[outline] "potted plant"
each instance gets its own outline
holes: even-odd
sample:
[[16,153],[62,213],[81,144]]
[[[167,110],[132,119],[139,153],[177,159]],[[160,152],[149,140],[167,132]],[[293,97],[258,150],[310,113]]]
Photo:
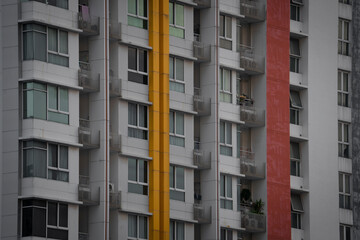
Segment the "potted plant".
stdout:
[[251,208],[252,206],[251,211],[253,213],[263,215],[264,213],[263,214],[264,207],[264,203],[261,198],[257,200],[252,203]]

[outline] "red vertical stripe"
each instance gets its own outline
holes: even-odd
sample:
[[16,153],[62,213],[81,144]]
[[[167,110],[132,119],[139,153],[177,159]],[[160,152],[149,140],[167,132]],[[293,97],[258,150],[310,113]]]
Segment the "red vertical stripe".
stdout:
[[290,154],[289,133],[289,62],[290,0],[267,0],[267,62],[266,66],[267,120],[267,215],[268,223],[267,227],[268,236],[268,240],[291,240],[291,219],[290,196],[290,162],[289,158]]

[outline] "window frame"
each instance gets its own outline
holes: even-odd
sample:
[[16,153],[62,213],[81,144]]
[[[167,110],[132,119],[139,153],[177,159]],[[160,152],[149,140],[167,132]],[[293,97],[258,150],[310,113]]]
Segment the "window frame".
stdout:
[[[220,208],[223,209],[233,210],[234,206],[233,205],[234,201],[233,186],[233,180],[231,175],[220,173],[220,189],[221,189],[222,188],[221,183],[223,178],[224,188],[224,195],[222,195],[221,190],[220,191]],[[227,190],[229,186],[227,185],[230,185],[231,189],[231,196],[229,196],[229,194]],[[226,208],[227,205],[226,202],[231,203],[231,208]],[[223,207],[221,206],[222,201],[223,203]]]
[[[232,50],[233,39],[232,26],[233,25],[232,21],[232,17],[228,15],[220,13],[219,22],[219,37],[220,41],[219,42],[220,47],[228,50]],[[224,46],[223,47],[222,41],[225,42],[226,42],[232,47],[228,48]],[[230,33],[228,33],[227,28],[231,28]],[[223,29],[221,29],[221,26],[223,26]],[[223,25],[222,23],[223,21]],[[231,26],[228,26],[229,25]]]
[[[149,13],[148,8],[149,10],[148,5],[148,0],[144,0],[144,3],[146,3],[146,17],[139,15],[139,9],[140,3],[139,5],[139,0],[134,0],[136,3],[136,14],[129,13],[128,7],[127,10],[127,16],[132,16],[130,17],[138,18],[142,20],[145,20],[146,22],[147,27],[146,30],[148,29],[148,19]],[[127,2],[127,8],[128,6],[128,0]],[[132,26],[134,25],[129,25]]]
[[[170,168],[174,169],[173,170],[173,175],[171,176],[171,172],[169,169],[169,174],[170,178],[172,177],[173,179],[173,187],[172,187],[169,182],[169,187],[170,191],[179,192],[183,193],[184,197],[184,201],[177,199],[175,199],[171,198],[171,193],[170,195],[170,199],[173,200],[185,202],[186,200],[186,171],[185,167],[175,165],[171,164],[170,163]],[[183,181],[184,189],[178,188],[177,184],[178,180],[177,177],[177,173],[176,169],[178,168],[182,168],[184,173],[184,177]]]
[[[170,128],[169,131],[169,136],[170,138],[181,139],[184,143],[184,145],[182,145],[172,144],[172,141],[170,141],[170,145],[182,147],[185,147],[186,132],[185,113],[184,113],[177,111],[170,110],[169,114],[172,114],[173,116],[173,124],[174,132],[170,132]],[[184,134],[182,135],[178,133],[177,132],[176,124],[177,114],[182,114],[183,118],[183,126]],[[171,119],[169,116],[169,121],[171,121]],[[171,125],[170,122],[169,125]]]
[[[295,164],[295,175],[292,174],[292,170],[290,173],[291,176],[301,177],[301,161],[300,144],[297,142],[290,142],[290,148],[291,150],[292,148],[291,144],[292,145],[297,145],[299,154],[299,158],[294,157],[296,156],[291,156],[291,154],[290,155],[290,164]],[[290,166],[290,170],[292,169]],[[289,152],[291,153],[291,151]]]
[[[169,239],[174,240],[180,240],[182,239],[178,239],[177,236],[178,228],[178,224],[183,224],[183,228],[184,232],[183,233],[184,239],[181,240],[185,240],[186,238],[186,226],[185,222],[182,221],[170,220],[170,224],[169,233],[170,236]],[[171,224],[173,224],[173,238],[172,238],[170,230],[171,228]]]
[[[352,195],[351,191],[352,187],[351,180],[352,177],[351,174],[346,173],[342,172],[339,172],[339,204],[339,208],[352,210],[351,198],[352,200]],[[347,187],[347,183],[349,184],[348,189],[349,189],[349,193],[346,192]],[[347,204],[347,198],[348,200],[348,207]],[[346,178],[348,178],[348,181],[346,181]],[[341,202],[344,204],[342,206]],[[342,202],[341,200],[340,199],[342,199]]]
[[[185,64],[185,60],[172,56],[170,56],[169,63],[172,64],[173,64],[173,68],[174,78],[171,78],[171,77],[169,73],[169,79],[170,83],[169,87],[170,91],[174,91],[178,92],[185,93]],[[176,69],[177,65],[177,61],[182,61],[183,63],[183,70],[182,68],[183,73],[183,77],[184,79],[182,80],[177,79],[177,73]],[[172,89],[171,88],[172,83],[174,85],[182,85],[182,87],[184,91],[179,91]],[[172,58],[172,62],[171,60]]]
[[[301,99],[300,92],[298,91],[290,90],[290,124],[300,125],[300,111],[303,109]],[[294,117],[294,122],[291,121],[291,116],[293,115]],[[298,104],[296,103],[296,99],[300,100],[299,101]]]
[[[220,240],[227,240],[230,239],[228,238],[233,239],[233,230],[228,228],[221,227],[220,230]],[[225,239],[222,239],[222,233],[226,234],[225,235]],[[231,233],[230,235],[228,234]]]
[[[219,142],[220,148],[220,154],[222,155],[229,156],[233,156],[233,141],[232,136],[233,138],[232,129],[232,123],[227,121],[221,120],[220,121],[220,127],[219,132],[220,130],[219,138],[220,138]],[[228,128],[230,128],[231,136],[231,141],[232,142],[228,143],[227,138],[227,132]],[[222,154],[221,151],[222,148],[231,151],[231,155]],[[222,142],[221,135],[221,129],[222,129],[221,125],[224,124],[224,142]]]
[[[170,3],[173,4],[172,11],[171,9],[173,16],[173,23],[174,24],[170,23],[170,8],[169,9],[169,32],[170,36],[171,36],[178,37],[171,34],[170,28],[181,29],[183,31],[183,35],[182,39],[185,39],[186,30],[185,28],[186,24],[185,10],[185,5],[179,3],[175,1],[170,1],[169,3],[169,7],[170,7]],[[176,5],[181,5],[183,8],[183,12],[184,26],[178,25],[176,21]]]
[[[350,107],[350,87],[349,89],[350,72],[338,69],[338,86],[337,90],[338,94],[338,106],[346,107]],[[347,90],[347,92],[345,89],[345,85],[348,85],[346,86]],[[345,76],[347,76],[346,79],[345,81]]]
[[[128,214],[128,229],[129,227],[129,216],[135,216],[136,218],[136,237],[131,237],[129,236],[129,232],[128,230],[127,239],[130,240],[145,240],[149,239],[149,218],[147,216],[132,214]],[[140,235],[140,226],[139,222],[140,217],[142,217],[146,219],[146,226],[147,224],[146,230],[147,230],[146,234],[146,238],[141,238]]]
[[[298,194],[291,193],[291,218],[293,218],[293,216],[296,220],[296,223],[291,222],[291,227],[294,228],[298,229],[302,229],[302,215],[304,212],[302,203],[301,196],[302,195]],[[301,205],[299,210],[295,206],[295,202],[293,202],[298,200],[300,202],[297,202]],[[297,198],[299,199],[296,199]]]
[[[143,139],[143,140],[148,140],[149,136],[148,137],[149,129],[149,109],[147,105],[139,104],[141,103],[132,102],[128,102],[128,117],[129,115],[129,109],[130,109],[129,105],[132,104],[136,106],[136,119],[137,125],[133,125],[128,122],[128,136],[132,138]],[[129,128],[144,131],[142,132],[146,132],[146,137],[145,139],[143,138],[133,137],[129,136]],[[142,107],[146,107],[146,128],[141,126],[140,125],[140,106]]]
[[[219,88],[220,96],[220,101],[223,102],[228,103],[232,103],[233,101],[233,95],[232,90],[233,92],[232,81],[232,71],[229,69],[224,68],[220,68],[220,84]],[[228,80],[229,82],[230,89],[229,91],[225,89],[225,84],[224,84],[226,80],[225,77],[226,76],[225,72],[229,72],[230,79]],[[225,101],[225,96],[229,96],[230,97],[230,101]]]
[[[148,50],[130,46],[128,48],[128,59],[129,57],[129,49],[135,49],[136,53],[135,52],[136,62],[136,70],[134,69],[130,69],[129,66],[129,61],[128,64],[127,71],[132,73],[139,74],[142,76],[146,76],[147,80],[146,79],[146,84],[133,81],[128,79],[128,81],[137,83],[141,84],[148,85],[149,79],[149,57]],[[139,50],[144,51],[146,54],[146,72],[142,72],[140,69],[140,55]]]
[[[290,5],[290,20],[296,21],[299,22],[301,21],[301,6],[303,6],[295,1],[291,0]],[[292,16],[291,12],[292,14],[291,8],[295,8],[295,12],[296,14],[294,18],[293,20]]]
[[348,5],[352,5],[352,0],[339,0],[339,3],[342,3]]
[[[338,21],[338,54],[344,55],[346,56],[350,56],[350,46],[351,42],[350,40],[351,32],[351,28],[350,23],[351,25],[351,20],[346,19],[342,18],[339,18]],[[347,24],[347,36],[345,36],[345,27]],[[347,37],[347,41],[346,39]],[[345,45],[345,49],[344,47]]]
[[[339,121],[338,122],[338,156],[340,157],[347,158],[351,158],[350,139],[350,123]],[[347,140],[345,140],[345,131],[347,131]],[[345,153],[346,149],[347,149],[347,153]]]
[[[340,240],[344,240],[348,239],[347,236],[347,231],[350,234],[349,239],[351,240],[352,238],[351,230],[351,226],[349,225],[344,224],[340,224],[339,227]],[[341,232],[343,232],[343,236],[341,236]]]
[[[300,64],[301,54],[300,39],[294,38],[290,38],[290,53],[289,51],[290,57],[290,72],[299,73],[300,73]],[[298,47],[299,55],[296,54],[291,51],[292,47],[291,49],[292,44],[291,43],[292,41],[296,41],[297,42],[295,46],[297,45]],[[294,62],[294,68],[292,72],[292,69],[292,58]]]
[[[149,193],[149,166],[148,161],[144,160],[145,159],[132,158],[128,158],[128,164],[130,159],[136,161],[136,181],[130,180],[129,177],[129,173],[128,174],[128,187],[130,182],[130,184],[142,185],[140,186],[146,186],[147,192],[146,194],[141,194],[144,195],[148,195]],[[147,170],[146,177],[146,182],[142,182],[139,180],[140,172],[140,166],[139,161],[144,161],[146,164],[146,172]],[[132,193],[138,194],[139,193],[131,192]],[[129,190],[129,186],[128,188],[128,192],[130,192]]]

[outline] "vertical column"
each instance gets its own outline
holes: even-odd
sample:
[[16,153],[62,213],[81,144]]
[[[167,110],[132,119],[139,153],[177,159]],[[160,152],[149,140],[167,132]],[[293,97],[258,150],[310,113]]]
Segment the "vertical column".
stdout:
[[267,129],[267,231],[269,240],[280,240],[291,239],[291,224],[290,193],[290,179],[289,175],[290,169],[289,158],[290,154],[289,133],[289,41],[290,27],[289,23],[290,3],[288,0],[267,0],[267,27],[266,42],[267,54],[266,61],[266,77]]
[[149,239],[169,239],[169,219],[170,215],[169,186],[169,5],[168,1],[157,0],[149,1],[149,44],[152,48],[149,54],[149,99],[152,103],[149,112],[149,155],[154,159],[150,162],[149,171],[149,211],[153,214],[150,218],[149,231]]

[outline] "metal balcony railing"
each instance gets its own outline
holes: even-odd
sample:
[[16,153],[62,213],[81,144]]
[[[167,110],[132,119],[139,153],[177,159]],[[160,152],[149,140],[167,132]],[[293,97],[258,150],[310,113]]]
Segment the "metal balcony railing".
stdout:
[[83,62],[79,61],[79,66],[80,68],[78,72],[78,76],[79,86],[82,87],[84,92],[98,92],[100,89],[100,76],[99,74],[97,79],[93,79],[90,67],[90,64],[86,62]]
[[207,154],[203,151],[199,149],[194,149],[193,152],[193,157],[194,165],[198,167],[198,169],[203,170],[212,168],[211,167],[211,163],[210,154]]
[[211,114],[211,100],[210,98],[206,100],[201,94],[201,89],[199,88],[194,88],[194,98],[193,96],[194,111],[196,111],[198,116],[207,116]]
[[250,127],[260,127],[265,125],[265,110],[258,108],[249,106],[245,106],[243,105],[241,106],[240,107],[240,121],[241,121],[245,122],[245,126]]
[[207,8],[211,7],[211,0],[193,0],[194,3],[196,3],[198,8]]
[[90,149],[99,148],[100,146],[100,131],[98,131],[97,137],[95,133],[94,135],[93,132],[90,127],[90,121],[85,119],[79,119],[79,127],[78,131],[79,143],[82,144],[84,149]]
[[121,139],[121,135],[114,133],[110,133],[110,151],[115,152],[121,152],[122,150]]
[[211,206],[208,206],[206,207],[200,204],[194,204],[193,208],[194,212],[194,219],[198,221],[198,223],[203,224],[207,224],[211,223]]
[[245,19],[244,20],[248,22],[255,22],[264,21],[265,19],[265,6],[257,1],[251,0],[241,0],[240,3],[240,15],[244,16]]
[[241,212],[241,227],[245,229],[245,231],[253,233],[265,232],[266,230],[266,216],[262,214],[260,214],[252,213],[250,209],[248,208],[242,207]]
[[122,95],[122,80],[114,75],[114,74],[110,72],[110,76],[109,87],[110,97],[121,97]]
[[111,21],[110,20],[109,27],[109,36],[111,40],[122,40],[122,26],[121,22]]
[[260,74],[264,73],[264,58],[259,56],[255,54],[255,50],[253,47],[240,44],[237,45],[237,50],[240,54],[240,67],[244,69],[248,74]]
[[84,5],[80,5],[79,8],[80,8],[78,16],[78,27],[84,32],[80,33],[87,36],[92,36],[99,35],[100,18],[98,17],[96,17],[90,16],[90,9],[89,7]]
[[265,177],[265,163],[260,163],[245,157],[244,158],[240,158],[240,173],[244,175],[245,175],[245,179],[253,180],[264,179]]
[[203,43],[200,41],[201,39],[199,34],[195,34],[197,35],[194,35],[193,50],[193,57],[197,58],[197,62],[210,62],[211,60],[211,45]]
[[110,192],[109,197],[110,210],[111,209],[119,209],[117,210],[121,209],[121,191],[117,191],[119,192]]
[[239,158],[242,159],[254,160],[255,155],[256,154],[248,149],[241,147],[239,151]]
[[82,202],[83,202],[84,205],[89,206],[99,205],[100,195],[100,187],[98,193],[95,194],[95,196],[96,197],[92,196],[90,185],[89,178],[90,177],[81,175],[79,176],[78,195],[78,200]]

